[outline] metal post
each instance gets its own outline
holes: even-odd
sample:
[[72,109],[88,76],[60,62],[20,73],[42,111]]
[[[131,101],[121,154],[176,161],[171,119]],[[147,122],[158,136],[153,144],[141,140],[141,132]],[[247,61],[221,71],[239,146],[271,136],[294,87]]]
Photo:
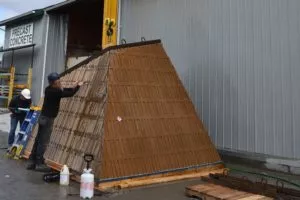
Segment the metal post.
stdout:
[[14,50],[12,50],[11,65],[10,65],[12,68],[13,64],[14,54]]
[[2,60],[2,65],[3,69],[5,66],[4,61],[5,63],[5,53],[3,51]]
[[32,73],[34,58],[34,46],[32,46],[32,50],[31,61],[31,65],[28,70],[27,84],[27,88],[30,89],[31,89],[32,85]]
[[15,67],[11,66],[10,73],[11,73],[10,77],[9,88],[8,101],[8,105],[6,106],[8,106],[12,98],[13,94],[14,83],[15,71]]
[[34,46],[32,46],[32,50],[31,63],[31,68],[33,68],[34,56]]
[[118,21],[117,26],[117,43],[115,44],[119,45],[120,44],[121,36],[121,18],[122,14],[121,7],[122,3],[121,0],[118,0],[118,10],[117,23]]
[[32,85],[32,67],[29,67],[28,71],[27,86],[28,89],[31,89]]
[[41,90],[40,97],[43,97],[44,91],[44,86],[45,82],[44,84],[46,70],[46,66],[47,52],[48,42],[49,30],[48,32],[49,28],[49,15],[47,14],[45,15],[47,19],[46,30],[45,46],[44,53],[43,61],[43,65],[42,70],[43,68],[42,79]]

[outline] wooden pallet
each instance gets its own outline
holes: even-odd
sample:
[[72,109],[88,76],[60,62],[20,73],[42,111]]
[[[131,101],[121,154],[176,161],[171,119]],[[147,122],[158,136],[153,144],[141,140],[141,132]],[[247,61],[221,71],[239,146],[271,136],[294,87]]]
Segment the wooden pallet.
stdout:
[[[135,178],[116,181],[112,181],[98,184],[95,184],[95,189],[104,192],[110,192],[118,190],[132,188],[145,186],[155,184],[160,184],[170,182],[178,181],[182,180],[198,178],[203,176],[207,176],[210,173],[219,173],[223,171],[224,166],[220,163],[219,165],[207,167],[204,167],[200,169],[188,170],[181,172],[175,172],[171,173],[154,175],[146,177]],[[61,170],[62,166],[61,164],[55,162],[50,160],[46,160],[47,165],[53,169],[59,171]],[[75,174],[72,174],[70,178],[76,182],[80,182],[80,176]]]
[[172,182],[198,178],[203,176],[207,176],[210,173],[218,172],[223,171],[223,165],[220,164],[215,166],[205,167],[198,169],[188,170],[180,172],[170,172],[170,173],[154,175],[146,177],[135,178],[109,182],[104,183],[100,183],[96,188],[97,190],[104,191],[108,191],[133,188],[156,184],[160,184]]
[[194,197],[203,199],[204,200],[268,200],[273,199],[268,197],[254,194],[246,192],[235,190],[225,187],[213,184],[207,183],[199,185],[191,186],[190,186],[186,188],[186,195],[190,197]]

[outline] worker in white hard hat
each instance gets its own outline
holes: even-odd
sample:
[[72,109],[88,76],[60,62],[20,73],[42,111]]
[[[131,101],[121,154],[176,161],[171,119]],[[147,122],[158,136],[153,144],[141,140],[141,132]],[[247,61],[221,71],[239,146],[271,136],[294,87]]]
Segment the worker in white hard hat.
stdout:
[[20,94],[14,97],[13,98],[10,102],[9,105],[9,109],[11,113],[10,132],[9,131],[8,144],[8,148],[9,148],[13,145],[15,138],[15,133],[18,123],[21,125],[19,126],[21,126],[26,116],[26,110],[25,112],[19,108],[26,109],[30,108],[31,104],[31,97],[30,90],[28,89],[23,89]]

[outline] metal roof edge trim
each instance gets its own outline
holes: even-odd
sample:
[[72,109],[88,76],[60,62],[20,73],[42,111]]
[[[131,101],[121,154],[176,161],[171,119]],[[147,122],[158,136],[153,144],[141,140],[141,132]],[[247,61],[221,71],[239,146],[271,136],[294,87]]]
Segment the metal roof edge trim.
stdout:
[[38,10],[33,10],[14,17],[12,17],[8,19],[1,21],[0,22],[0,26],[7,26],[5,25],[16,23],[23,20],[27,19],[31,19],[38,16],[43,15],[44,11],[43,9],[36,9]]
[[54,10],[73,3],[80,0],[67,0],[69,1],[64,1],[44,8],[32,10],[16,16],[9,18],[5,20],[0,21],[0,26],[6,26],[4,25],[15,23],[25,19],[31,18],[39,16],[44,13],[45,10],[46,12]]
[[51,6],[49,6],[43,9],[47,12],[52,11],[53,11],[57,9],[61,8],[65,6],[67,6],[76,2],[77,1],[79,0],[66,0],[68,1],[64,1],[57,4],[55,4]]
[[19,47],[8,48],[6,49],[0,50],[0,52],[14,51],[27,48],[32,47],[33,47],[37,44],[29,44],[31,45],[27,45]]

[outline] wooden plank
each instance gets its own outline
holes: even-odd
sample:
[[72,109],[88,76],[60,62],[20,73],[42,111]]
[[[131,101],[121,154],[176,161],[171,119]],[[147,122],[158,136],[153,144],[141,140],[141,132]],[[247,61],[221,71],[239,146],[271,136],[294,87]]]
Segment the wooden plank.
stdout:
[[190,193],[188,192],[193,191],[193,195],[194,193],[198,193],[202,196],[206,196],[213,197],[219,199],[225,199],[232,198],[238,196],[244,195],[247,193],[235,190],[232,190],[228,188],[216,185],[211,184],[209,185],[203,184],[202,187],[191,187],[187,188],[187,193]]
[[241,200],[261,200],[266,198],[266,197],[259,195],[251,195],[253,196],[242,198],[239,199]]
[[[228,198],[228,200],[240,200],[241,199],[250,197],[254,195],[255,194],[249,193],[243,193],[245,194],[237,195],[233,197]],[[266,197],[264,198],[269,198],[267,197]]]
[[202,177],[201,179],[206,182],[224,186],[224,187],[228,187],[234,189],[240,190],[251,193],[255,194],[262,195],[274,198],[281,194],[282,193],[289,194],[292,196],[297,196],[297,191],[289,190],[288,192],[285,188],[285,191],[278,191],[275,185],[262,184],[261,182],[254,182],[240,178],[228,175],[220,174],[215,174],[208,177]]
[[205,183],[200,185],[190,186],[186,188],[186,195],[192,197],[197,197],[205,199],[206,198],[216,199],[237,200],[244,199],[242,200],[250,199],[248,200],[268,199],[273,199],[260,195],[258,195],[245,192],[231,189],[226,187],[209,183]]
[[193,198],[195,198],[195,197],[200,199],[207,200],[216,200],[216,198],[214,197],[210,197],[204,194],[200,193],[196,191],[190,190],[186,190],[186,196]]
[[212,168],[214,167],[209,167],[211,168],[203,168],[203,172],[198,172],[186,171],[186,172],[182,174],[176,175],[176,173],[170,173],[166,175],[159,175],[147,177],[131,179],[124,180],[105,183],[103,183],[99,184],[96,188],[102,191],[105,191],[113,189],[121,189],[138,187],[155,184],[159,184],[168,182],[177,181],[181,180],[198,178],[202,176],[205,176],[212,172],[218,171],[222,171],[222,169],[217,169],[218,167]]
[[232,198],[238,196],[245,195],[248,193],[244,192],[235,190],[231,190],[233,189],[223,187],[223,188],[218,189],[218,188],[213,189],[213,191],[208,191],[206,194],[210,196],[217,197],[221,199],[225,199]]
[[215,185],[213,184],[200,184],[202,185],[197,185],[188,187],[188,189],[193,191],[200,192],[204,192],[212,189]]

